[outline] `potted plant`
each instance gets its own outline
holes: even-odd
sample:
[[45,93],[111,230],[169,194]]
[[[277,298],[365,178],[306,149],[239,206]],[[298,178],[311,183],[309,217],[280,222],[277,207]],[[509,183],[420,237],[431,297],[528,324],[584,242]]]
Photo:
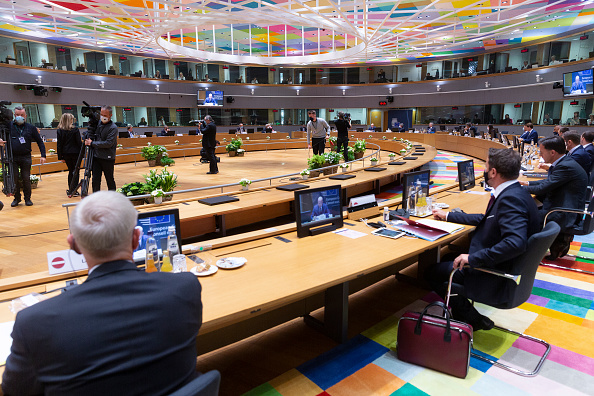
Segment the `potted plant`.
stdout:
[[39,176],[32,174],[30,174],[31,189],[32,188],[37,188],[40,180]]
[[387,140],[386,136],[384,136],[383,135],[382,140]]
[[49,154],[52,155],[56,153],[56,150],[52,148],[48,150]]
[[161,189],[156,189],[151,192],[151,197],[152,195],[155,204],[161,204],[163,200],[164,194],[163,190]]
[[245,155],[245,149],[239,148],[238,150],[237,148],[236,154],[237,152],[237,156],[242,157]]
[[[145,183],[137,182],[130,183],[126,183],[115,191],[123,194],[128,197],[142,195],[146,194],[150,191]],[[140,198],[138,199],[131,199],[132,205],[140,205],[144,204],[144,198]]]
[[160,160],[160,165],[165,166],[172,166],[176,163],[175,162],[172,158],[168,157],[167,153],[163,153],[163,154]]
[[[167,166],[159,173],[155,170],[150,170],[148,175],[144,175],[144,176],[148,191],[153,191],[157,189],[161,189],[165,193],[173,191],[177,184],[177,175],[169,171]],[[172,199],[172,195],[168,194],[165,194],[163,200],[165,201],[169,201]]]
[[373,138],[373,137],[370,133],[369,138]]
[[389,156],[390,160],[394,160],[394,159],[396,155],[396,154],[392,152],[388,154],[390,155]]
[[320,172],[316,169],[324,167],[325,159],[323,155],[313,155],[312,157],[307,160],[308,166],[309,171],[310,169],[310,175],[311,177],[315,177],[319,176]]
[[286,136],[286,139],[290,139],[290,136]]
[[266,137],[268,141],[269,140],[272,138],[269,136]]
[[251,182],[250,180],[246,178],[242,178],[239,182],[239,183],[242,187],[242,188],[243,191],[247,191],[249,188],[249,184],[250,186]]
[[347,150],[348,161],[354,161],[355,159],[354,148],[350,146],[349,146]]
[[117,144],[116,148],[119,149],[120,149],[124,146],[121,144]]
[[[343,157],[339,153],[331,151],[324,153],[325,162],[324,165],[325,167],[339,164],[340,160]],[[328,175],[334,173],[338,172],[336,167],[332,167],[324,170],[324,174]]]
[[369,160],[371,161],[371,165],[373,166],[377,165],[378,161],[379,160],[375,157],[373,157]]
[[307,169],[305,169],[301,171],[300,174],[302,177],[302,179],[307,180],[310,174],[310,171]]
[[178,145],[180,144],[179,140],[175,140],[174,142],[177,146]]
[[348,170],[349,164],[345,163],[341,164],[340,163],[339,168],[340,168],[342,172],[346,172]]
[[236,156],[237,152],[237,147],[231,143],[230,143],[225,146],[225,149],[228,153],[230,158]]
[[357,139],[353,147],[354,151],[354,155],[355,159],[359,159],[362,158],[366,149],[366,141],[363,139]]
[[164,146],[156,145],[151,145],[150,142],[146,146],[141,148],[141,156],[148,161],[148,166],[153,167],[160,164],[160,159],[167,150]]

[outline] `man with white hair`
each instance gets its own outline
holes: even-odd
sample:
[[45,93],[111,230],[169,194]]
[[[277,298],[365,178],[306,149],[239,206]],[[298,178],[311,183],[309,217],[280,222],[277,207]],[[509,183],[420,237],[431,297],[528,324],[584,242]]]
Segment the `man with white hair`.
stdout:
[[70,217],[71,234],[66,238],[72,250],[83,254],[89,269],[89,275],[84,283],[61,294],[20,311],[17,315],[12,335],[13,342],[2,380],[3,393],[9,395],[49,394],[72,395],[107,395],[111,394],[134,395],[168,395],[199,375],[196,371],[196,337],[202,321],[201,285],[192,273],[150,273],[137,269],[133,261],[133,252],[138,244],[140,231],[136,228],[137,212],[132,205],[122,194],[106,191],[95,193],[83,199]]

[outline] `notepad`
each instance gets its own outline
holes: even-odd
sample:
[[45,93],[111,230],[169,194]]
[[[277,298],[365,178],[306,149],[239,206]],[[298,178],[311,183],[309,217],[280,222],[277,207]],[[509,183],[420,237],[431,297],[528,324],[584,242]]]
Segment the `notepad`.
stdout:
[[455,223],[451,223],[437,220],[429,219],[422,219],[417,221],[417,223],[423,224],[430,227],[447,232],[451,234],[464,229],[463,225]]
[[404,221],[408,224],[400,224],[393,226],[396,228],[409,234],[428,241],[434,241],[442,237],[449,235],[449,232],[434,228],[416,221],[411,220],[400,216],[395,216],[400,220]]

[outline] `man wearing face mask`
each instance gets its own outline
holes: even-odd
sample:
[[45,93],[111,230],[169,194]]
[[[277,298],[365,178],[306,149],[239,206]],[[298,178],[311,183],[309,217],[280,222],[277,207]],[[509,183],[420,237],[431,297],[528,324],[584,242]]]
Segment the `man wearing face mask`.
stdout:
[[40,164],[46,163],[46,155],[45,146],[41,137],[36,127],[26,122],[27,115],[25,109],[20,106],[16,106],[13,111],[15,117],[10,127],[11,147],[12,147],[15,188],[14,199],[10,207],[17,207],[21,201],[21,186],[22,186],[24,198],[26,206],[32,206],[31,195],[31,187],[30,176],[32,163],[31,150],[31,144],[34,139],[37,144],[41,154]]
[[109,190],[116,190],[116,184],[114,178],[114,171],[118,131],[117,126],[111,121],[112,113],[112,108],[109,106],[102,106],[100,122],[95,133],[95,141],[87,136],[85,140],[85,145],[92,147],[94,152],[92,168],[92,188],[93,192],[101,190],[101,173],[105,175],[106,182]]
[[515,258],[525,252],[529,237],[541,230],[541,224],[536,205],[530,194],[522,188],[517,179],[519,175],[521,159],[518,153],[512,150],[490,148],[486,165],[485,182],[494,189],[485,214],[469,214],[432,210],[435,219],[477,226],[471,237],[468,254],[462,254],[456,257],[453,262],[445,260],[427,269],[425,277],[435,291],[444,297],[450,273],[454,268],[459,270],[454,274],[452,292],[458,294],[450,299],[454,318],[472,325],[474,330],[487,330],[493,328],[493,321],[478,312],[467,299],[477,299],[490,302],[492,306],[507,301],[510,284],[503,278],[496,277],[472,269],[478,267],[494,269],[504,272],[509,271]]
[[309,121],[307,124],[307,134],[308,148],[313,148],[314,155],[320,155],[324,154],[326,133],[330,128],[329,124],[323,119],[317,118],[315,109],[308,111]]

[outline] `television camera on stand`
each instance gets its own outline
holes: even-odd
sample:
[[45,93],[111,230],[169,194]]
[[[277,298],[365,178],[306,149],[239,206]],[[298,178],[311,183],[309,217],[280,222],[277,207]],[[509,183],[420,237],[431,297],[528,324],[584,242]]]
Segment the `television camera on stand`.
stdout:
[[[5,106],[11,105],[12,103],[8,101],[0,101],[0,138],[5,142],[3,146],[0,146],[0,160],[2,168],[3,184],[2,192],[7,196],[13,195],[15,190],[15,185],[13,169],[13,159],[10,135],[10,124],[13,118],[13,112]],[[3,207],[3,203],[0,201],[0,211]]]
[[[72,185],[69,186],[69,199],[80,188],[81,190],[80,195],[82,199],[88,195],[88,189],[91,178],[94,150],[91,146],[83,145],[76,163],[75,174],[77,174],[81,168],[81,162],[85,171],[82,179],[79,183],[75,185],[75,179],[73,179]],[[90,106],[87,102],[83,101],[86,106],[81,108],[81,114],[89,119],[85,137],[96,141],[96,130],[99,124],[101,115],[101,106]]]

